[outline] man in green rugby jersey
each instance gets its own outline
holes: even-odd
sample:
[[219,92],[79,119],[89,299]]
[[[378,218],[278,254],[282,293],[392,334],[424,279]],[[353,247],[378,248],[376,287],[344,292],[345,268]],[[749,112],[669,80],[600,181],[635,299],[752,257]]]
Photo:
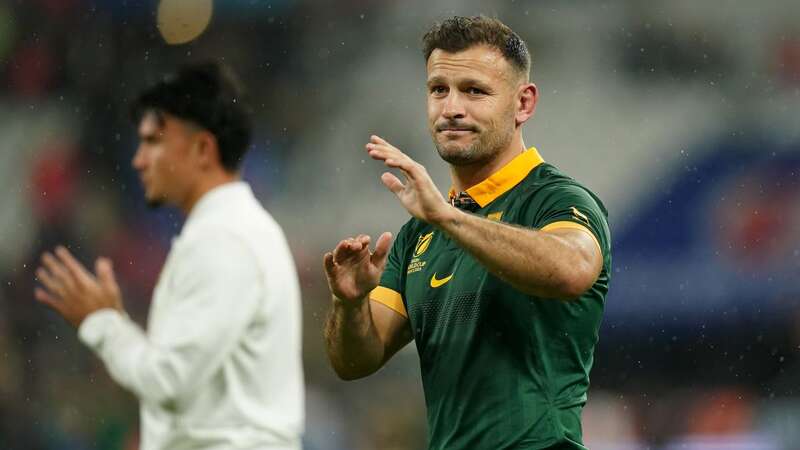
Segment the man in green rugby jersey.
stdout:
[[448,202],[421,165],[377,135],[366,146],[369,156],[403,173],[405,181],[388,172],[381,179],[413,217],[401,229],[392,245],[389,232],[380,236],[370,252],[370,237],[363,235],[341,241],[323,260],[334,301],[326,328],[327,349],[334,369],[344,379],[358,379],[377,371],[396,352],[413,339],[418,349],[428,414],[429,449],[582,449],[581,410],[587,399],[590,370],[610,274],[610,238],[605,207],[592,192],[544,161],[535,148],[526,148],[521,133],[522,125],[532,117],[537,100],[537,87],[529,81],[530,57],[523,39],[497,19],[455,17],[433,26],[423,38],[427,70],[428,126],[439,154],[451,167],[452,182]]

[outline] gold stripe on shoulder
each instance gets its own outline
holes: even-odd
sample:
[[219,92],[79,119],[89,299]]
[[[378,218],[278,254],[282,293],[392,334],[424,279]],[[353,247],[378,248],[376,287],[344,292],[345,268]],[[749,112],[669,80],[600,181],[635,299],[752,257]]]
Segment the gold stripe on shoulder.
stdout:
[[570,221],[558,221],[546,225],[539,230],[545,232],[546,232],[558,229],[574,229],[583,231],[589,234],[592,238],[596,244],[602,255],[603,253],[602,247],[600,244],[599,240],[591,230],[582,224]]
[[381,286],[379,286],[372,290],[369,296],[370,300],[383,304],[408,319],[408,315],[402,299],[402,295],[394,290]]

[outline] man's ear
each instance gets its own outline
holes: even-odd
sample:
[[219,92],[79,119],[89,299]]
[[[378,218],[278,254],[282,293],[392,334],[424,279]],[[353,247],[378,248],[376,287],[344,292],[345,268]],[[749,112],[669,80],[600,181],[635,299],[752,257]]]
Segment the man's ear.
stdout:
[[538,89],[534,83],[525,83],[520,86],[517,93],[517,109],[515,117],[516,125],[519,126],[523,124],[533,116],[538,100]]
[[197,154],[199,165],[201,169],[206,170],[221,165],[221,161],[217,139],[212,133],[206,130],[202,130],[197,133],[196,137],[195,150]]

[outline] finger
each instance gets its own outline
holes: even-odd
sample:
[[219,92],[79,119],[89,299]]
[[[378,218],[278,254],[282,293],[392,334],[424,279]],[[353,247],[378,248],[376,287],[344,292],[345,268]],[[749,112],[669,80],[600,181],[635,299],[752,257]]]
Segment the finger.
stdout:
[[358,242],[362,245],[362,249],[364,247],[368,247],[370,242],[371,242],[371,237],[368,235],[364,234],[360,234],[355,238],[357,242]]
[[54,278],[51,275],[46,269],[39,267],[36,272],[36,276],[40,283],[46,287],[49,291],[59,295],[61,297],[63,297],[63,286]]
[[394,151],[384,146],[373,144],[367,144],[368,155],[373,159],[381,161],[385,161],[386,159],[399,156],[399,151],[395,150]]
[[371,257],[371,262],[376,265],[382,264],[385,260],[387,256],[389,250],[391,246],[392,238],[392,234],[389,232],[384,232],[378,239],[376,243],[375,249]]
[[359,236],[350,240],[350,253],[347,258],[359,259],[363,252],[368,252],[369,244],[370,240],[368,236],[362,235],[365,237]]
[[61,302],[55,297],[43,289],[37,287],[34,290],[34,296],[37,301],[44,304],[60,313],[61,311]]
[[115,278],[112,261],[104,257],[96,259],[95,268],[100,284],[107,288],[114,290],[117,290],[118,284]]
[[392,150],[397,151],[401,151],[397,148],[386,141],[378,137],[375,137],[370,139],[370,141],[365,145],[369,148],[383,148]]
[[407,156],[400,149],[387,143],[371,143],[366,144],[366,148],[369,153],[374,153],[378,156],[384,157],[394,155],[400,155]]
[[407,154],[397,147],[377,136],[375,136],[376,139],[368,144],[367,145],[368,150],[378,152],[387,155],[391,156],[393,155],[400,156],[411,159]]
[[379,144],[390,145],[386,140],[377,135],[371,135],[370,140],[371,143]]
[[405,189],[405,185],[393,174],[389,172],[382,173],[381,179],[384,185],[392,192],[396,195],[398,195]]
[[417,163],[413,160],[405,155],[400,155],[397,157],[393,157],[387,158],[384,162],[385,165],[391,168],[400,169],[407,178],[411,180],[416,180],[422,166]]
[[329,278],[334,276],[335,265],[334,261],[334,257],[332,252],[326,252],[323,257],[323,263],[325,271]]
[[60,261],[67,270],[73,277],[77,281],[85,284],[89,284],[92,281],[93,277],[85,267],[63,246],[58,246],[55,252]]
[[343,253],[347,251],[346,250],[348,245],[346,240],[341,240],[334,249],[332,253],[334,263],[338,263],[343,257]]
[[340,264],[352,258],[353,254],[357,253],[361,246],[352,239],[346,239],[341,241],[333,251],[334,261],[336,264]]
[[44,264],[45,268],[47,268],[52,279],[65,287],[65,288],[71,286],[74,282],[73,278],[71,275],[59,260],[54,257],[51,253],[45,252],[42,257],[42,261]]
[[403,163],[399,160],[391,158],[384,161],[385,165],[390,168],[397,169],[403,172],[403,174],[408,180],[413,178],[410,171],[411,170],[409,165]]
[[364,235],[365,234],[360,234],[353,238],[349,239],[350,249],[355,252],[359,252],[365,247],[365,243],[368,244],[369,240],[368,236]]
[[362,243],[356,238],[349,238],[347,241],[347,248],[349,252],[348,251],[347,257],[348,257],[354,253],[356,253],[360,251],[363,247]]
[[347,266],[355,266],[360,264],[364,259],[369,257],[369,247],[367,242],[362,242],[355,239],[351,239],[348,245],[347,251],[343,251],[336,257],[335,262],[340,265]]
[[369,156],[376,160],[383,161],[386,166],[393,168],[398,168],[404,171],[409,178],[415,178],[417,174],[423,167],[418,163],[400,150],[390,146],[367,144],[368,152]]

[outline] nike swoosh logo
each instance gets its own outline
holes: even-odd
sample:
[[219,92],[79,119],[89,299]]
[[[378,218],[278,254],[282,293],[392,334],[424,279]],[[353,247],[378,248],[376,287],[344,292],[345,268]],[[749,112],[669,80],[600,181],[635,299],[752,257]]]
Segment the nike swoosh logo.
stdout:
[[432,288],[436,288],[440,287],[448,282],[452,279],[453,275],[454,274],[451,274],[445,278],[439,279],[436,278],[436,273],[434,273],[430,281],[430,285]]

